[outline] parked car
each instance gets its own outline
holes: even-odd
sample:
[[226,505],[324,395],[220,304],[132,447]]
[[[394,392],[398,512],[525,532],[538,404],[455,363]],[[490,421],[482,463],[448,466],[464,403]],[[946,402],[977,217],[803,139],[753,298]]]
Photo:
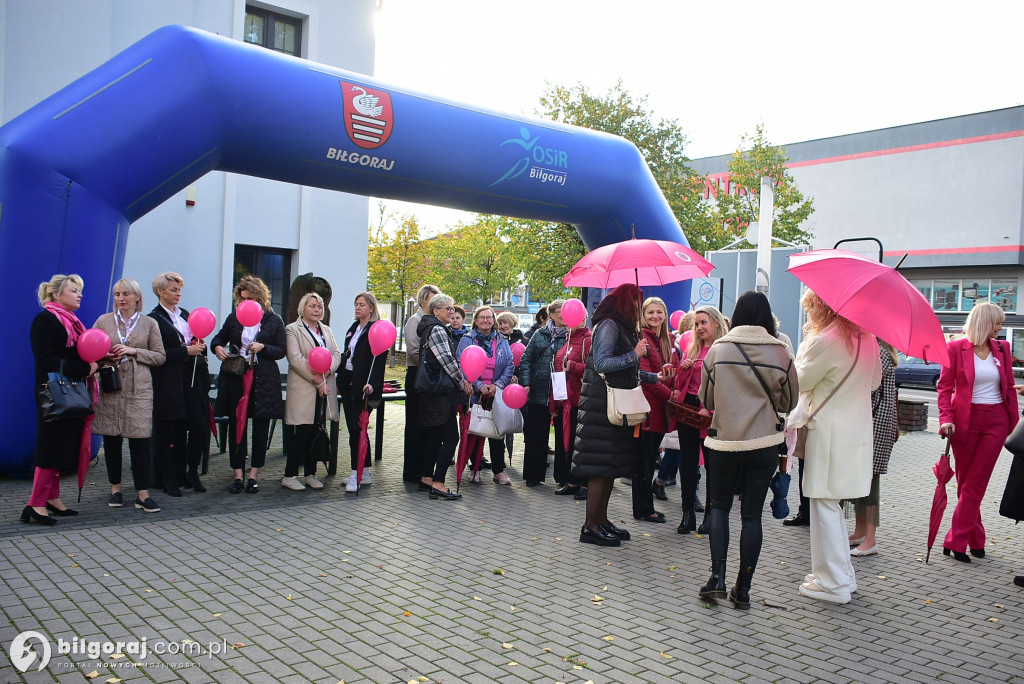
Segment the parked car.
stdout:
[[941,369],[940,364],[927,362],[921,359],[907,356],[899,352],[898,357],[899,361],[895,373],[895,382],[898,387],[904,384],[913,385],[923,385],[936,388]]

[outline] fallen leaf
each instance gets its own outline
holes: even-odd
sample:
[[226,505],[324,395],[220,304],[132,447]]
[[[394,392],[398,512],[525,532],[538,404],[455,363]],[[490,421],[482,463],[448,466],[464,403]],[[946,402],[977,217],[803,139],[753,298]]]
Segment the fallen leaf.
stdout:
[[510,611],[514,612],[516,609],[517,608],[513,605],[511,606],[510,607]]
[[496,568],[493,572],[494,575],[499,575],[503,576],[506,574],[504,570],[500,568]]
[[277,528],[276,531],[278,532],[282,532],[283,530],[283,528]]
[[98,671],[94,670],[84,675],[87,679],[94,679],[98,677],[99,675]]
[[696,534],[695,537],[699,539],[702,539],[703,537],[704,536],[700,534]]
[[992,623],[998,622],[998,619],[993,617],[988,619],[989,622],[994,622]]
[[345,554],[351,554],[351,550],[346,550],[342,552]]
[[882,575],[878,575],[877,578],[880,579],[886,579],[886,576]]
[[533,537],[532,536],[531,541],[539,539],[537,537]]
[[583,668],[582,666],[576,665],[572,665],[573,669],[578,670],[582,670]]
[[105,680],[105,684],[116,684],[122,681],[122,679],[114,677],[112,677]]
[[246,644],[241,642],[238,642],[232,645],[232,649],[236,649],[241,648],[246,646]]
[[152,593],[153,590],[151,589],[147,589],[146,588],[145,593]]
[[1002,609],[1005,607],[1003,604],[994,604],[994,608],[995,607]]
[[473,600],[482,601],[482,598],[478,596],[473,596]]
[[408,617],[412,616],[412,613],[410,611],[406,611],[402,614],[406,617]]
[[114,660],[121,659],[126,657],[125,654],[121,653],[110,654],[109,659]]
[[668,659],[670,659],[674,657],[664,652],[661,652],[660,655],[665,658]]
[[606,636],[602,639],[609,642],[614,641],[614,637],[612,636]]
[[613,564],[610,562],[606,562],[606,566],[610,566]]
[[422,682],[426,682],[430,680],[428,678],[424,676],[420,676],[419,678],[418,676],[418,681]]
[[606,591],[608,590],[608,586],[607,585],[603,587],[603,590]]
[[924,603],[926,604],[930,604],[933,602],[930,600],[925,600]]
[[111,576],[107,573],[104,573],[103,575],[104,577],[108,577]]
[[595,595],[591,600],[592,602],[596,602],[603,601],[604,599],[598,595]]
[[675,570],[675,566],[670,566],[667,568],[671,571],[673,571]]
[[647,537],[653,536],[649,533],[643,533],[642,536]]
[[325,573],[319,573],[319,576],[322,577],[327,577],[329,576]]
[[72,558],[76,557],[75,556],[75,554],[67,554],[67,557]]
[[512,649],[513,647],[513,645],[509,643],[502,643],[501,646],[504,649]]
[[550,648],[543,648],[542,650],[546,652],[550,652],[553,650]]
[[221,615],[221,613],[215,613],[214,612],[213,617],[220,617]]
[[73,564],[72,568],[73,567],[76,568],[81,566],[78,565],[80,564]]
[[513,667],[518,665],[518,663],[514,661],[510,661],[507,665]]
[[560,537],[555,537],[555,540],[557,541],[561,541],[564,540]]
[[292,600],[292,596],[290,593],[287,597],[287,600]]

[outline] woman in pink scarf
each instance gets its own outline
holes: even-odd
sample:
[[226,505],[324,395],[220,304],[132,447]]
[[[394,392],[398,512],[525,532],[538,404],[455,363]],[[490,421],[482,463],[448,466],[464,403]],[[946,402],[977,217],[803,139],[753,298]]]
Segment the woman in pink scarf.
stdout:
[[[38,297],[43,310],[33,320],[30,330],[30,340],[35,362],[35,387],[45,383],[49,372],[60,372],[73,379],[89,378],[90,391],[95,390],[95,381],[92,377],[97,369],[97,363],[87,363],[78,356],[76,344],[85,327],[73,312],[79,308],[82,296],[83,282],[80,276],[58,274],[39,286]],[[34,460],[35,472],[32,492],[28,503],[21,515],[21,521],[53,525],[57,520],[53,516],[77,516],[77,511],[67,508],[60,499],[59,490],[60,470],[76,470],[81,450],[91,448],[91,418],[60,420],[45,424],[39,415]]]

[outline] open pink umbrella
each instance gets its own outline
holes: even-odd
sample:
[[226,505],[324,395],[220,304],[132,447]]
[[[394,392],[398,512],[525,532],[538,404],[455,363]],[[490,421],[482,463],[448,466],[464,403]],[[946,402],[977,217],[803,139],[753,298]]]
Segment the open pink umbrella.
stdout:
[[949,362],[945,337],[931,305],[919,290],[894,268],[857,253],[839,249],[822,249],[791,255],[789,271],[812,290],[837,313],[891,344],[908,355],[946,366]]
[[715,266],[690,248],[677,242],[634,238],[629,240],[600,247],[590,252],[579,260],[569,271],[563,279],[565,286],[608,288],[631,282],[637,285],[662,285],[707,276]]
[[930,552],[934,544],[947,504],[946,485],[954,475],[949,456],[951,440],[947,439],[944,453],[932,468],[937,480],[937,484],[934,494],[930,513],[927,549],[925,562],[928,563],[930,556]]

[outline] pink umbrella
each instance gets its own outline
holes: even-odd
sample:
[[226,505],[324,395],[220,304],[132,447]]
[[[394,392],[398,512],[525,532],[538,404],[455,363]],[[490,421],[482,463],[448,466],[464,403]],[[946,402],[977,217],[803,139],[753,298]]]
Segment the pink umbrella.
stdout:
[[254,370],[251,363],[241,377],[242,381],[242,395],[236,407],[235,413],[236,417],[236,445],[241,445],[246,433],[248,405],[254,376]]
[[625,241],[604,246],[590,252],[579,260],[569,271],[563,279],[565,286],[609,288],[629,282],[639,285],[661,285],[706,276],[715,266],[689,247],[676,242],[634,238]]
[[457,493],[460,489],[463,472],[470,455],[468,433],[469,427],[471,422],[467,399],[467,405],[460,405],[459,412],[460,434],[460,440],[456,463]]
[[368,402],[368,398],[364,396],[364,407],[359,417],[359,427],[360,431],[359,438],[357,460],[357,487],[356,491],[357,497],[359,492],[358,485],[361,485],[363,471],[368,458],[368,427],[369,421]]
[[946,366],[949,362],[945,337],[931,305],[919,290],[894,268],[860,254],[840,249],[822,249],[791,255],[789,271],[812,290],[837,313],[886,341],[906,354]]
[[946,485],[955,474],[950,464],[949,455],[951,440],[947,439],[944,453],[932,468],[937,480],[937,484],[934,494],[930,514],[927,550],[925,562],[928,563],[930,558],[930,552],[934,544],[947,504]]

